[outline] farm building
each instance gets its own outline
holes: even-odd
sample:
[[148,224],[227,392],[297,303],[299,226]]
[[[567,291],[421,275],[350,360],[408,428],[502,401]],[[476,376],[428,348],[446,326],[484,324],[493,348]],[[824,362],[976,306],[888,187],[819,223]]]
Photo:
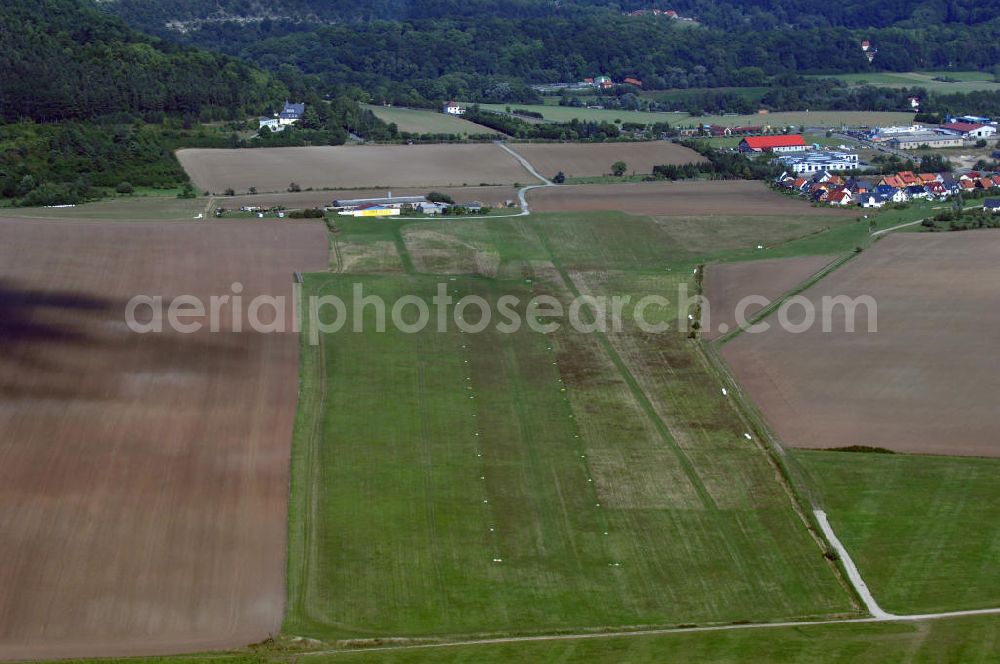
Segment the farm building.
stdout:
[[740,143],[739,148],[741,152],[759,153],[766,152],[779,153],[802,152],[809,148],[800,134],[788,135],[746,137]]
[[888,144],[895,149],[907,150],[918,149],[924,146],[933,148],[954,147],[961,147],[965,144],[962,136],[945,132],[925,131],[898,133],[888,140]]
[[967,140],[971,140],[988,139],[996,134],[996,128],[987,124],[960,122],[952,122],[941,126],[942,129],[962,137]]
[[401,212],[399,207],[389,207],[377,205],[363,205],[352,209],[346,209],[339,212],[338,215],[358,217],[374,217],[399,216]]
[[459,116],[464,115],[466,111],[460,104],[454,101],[449,101],[442,107],[442,112],[448,115],[452,115]]
[[859,168],[859,162],[857,153],[832,152],[817,152],[800,155],[785,155],[777,158],[782,162],[786,168],[795,173],[815,173],[823,171],[836,171],[855,170]]
[[417,206],[427,202],[426,197],[422,196],[399,196],[393,197],[390,191],[386,197],[351,199],[338,199],[333,201],[331,207],[344,211],[348,211],[367,206],[378,206],[388,208],[400,208],[405,205]]

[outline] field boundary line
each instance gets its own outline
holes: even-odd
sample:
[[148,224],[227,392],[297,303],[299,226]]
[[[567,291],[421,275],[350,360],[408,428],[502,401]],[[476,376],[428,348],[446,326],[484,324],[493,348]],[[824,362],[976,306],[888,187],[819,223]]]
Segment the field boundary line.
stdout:
[[[856,251],[851,252],[837,258],[798,284],[782,294],[779,298],[762,309],[756,314],[743,326],[739,326],[712,342],[719,346],[724,345],[758,323],[767,318],[791,298],[802,293],[828,276],[861,253]],[[703,271],[709,266],[704,266]]]

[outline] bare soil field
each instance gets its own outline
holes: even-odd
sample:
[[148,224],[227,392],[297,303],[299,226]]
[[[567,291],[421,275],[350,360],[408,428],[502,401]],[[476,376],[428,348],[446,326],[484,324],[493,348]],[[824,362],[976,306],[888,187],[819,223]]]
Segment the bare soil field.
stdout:
[[350,199],[376,197],[383,197],[390,193],[394,196],[426,195],[431,189],[450,195],[458,203],[469,203],[477,201],[490,206],[518,200],[516,190],[512,186],[466,187],[401,188],[383,189],[326,190],[306,192],[261,194],[254,195],[218,196],[214,198],[216,206],[222,206],[230,209],[248,205],[280,205],[290,209],[329,206],[334,199]]
[[[221,332],[137,334],[125,328],[125,303],[136,294],[162,295],[165,304],[184,293],[201,297],[228,294],[234,281],[243,283],[244,311],[255,294],[290,295],[293,270],[321,270],[327,266],[327,244],[322,224],[99,222],[0,220],[0,475],[0,659],[151,655],[243,646],[278,632],[283,615],[289,452],[297,398],[298,336],[234,331],[229,307],[223,307]],[[263,309],[262,320],[273,320],[272,310]]]
[[806,202],[781,195],[768,189],[763,183],[755,181],[688,181],[674,182],[628,183],[604,185],[570,185],[532,190],[527,196],[532,209],[539,211],[572,211],[615,210],[629,213],[662,216],[741,215],[850,216],[850,212],[810,206]]
[[[705,267],[703,293],[709,304],[709,308],[702,307],[701,327],[704,338],[711,340],[737,327],[737,307],[746,296],[758,296],[774,301],[834,260],[834,256],[808,256],[732,263],[712,264]],[[748,303],[744,310],[743,320],[748,321],[766,306],[759,303]]]
[[463,144],[343,146],[242,149],[184,149],[177,152],[178,159],[197,186],[212,193],[222,193],[228,188],[245,193],[251,186],[262,192],[285,192],[292,181],[304,188],[336,188],[433,187],[530,182],[535,180],[513,156],[491,143],[483,144]]
[[[742,334],[723,348],[723,354],[782,442],[792,447],[817,448],[869,445],[905,452],[954,455],[1000,456],[1000,410],[996,406],[996,330],[1000,328],[1000,309],[997,305],[996,285],[1000,276],[1000,234],[990,230],[955,233],[891,235],[802,294],[817,306],[817,322],[810,330],[797,334],[780,329],[775,316],[768,317],[771,329],[761,334]],[[830,317],[832,333],[822,332],[822,296],[871,296],[877,301],[877,332],[869,333],[867,308],[858,306],[854,333],[845,332],[845,307],[836,307]],[[795,324],[803,320],[803,307],[794,307],[789,317]]]
[[514,144],[510,147],[527,159],[541,174],[550,178],[562,170],[567,177],[583,177],[610,174],[612,164],[623,160],[628,166],[628,173],[651,174],[654,165],[669,164],[684,164],[704,161],[700,154],[683,146],[663,141],[642,142],[570,143],[536,143]]

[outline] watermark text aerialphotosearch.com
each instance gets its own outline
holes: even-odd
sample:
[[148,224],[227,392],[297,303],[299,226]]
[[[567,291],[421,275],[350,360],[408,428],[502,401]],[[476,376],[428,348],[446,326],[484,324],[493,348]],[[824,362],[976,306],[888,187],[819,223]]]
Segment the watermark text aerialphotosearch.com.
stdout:
[[[648,334],[688,330],[696,317],[702,329],[711,329],[712,305],[703,295],[689,293],[688,284],[681,284],[673,300],[661,294],[635,295],[580,295],[566,302],[546,293],[527,298],[507,293],[492,301],[475,294],[460,297],[448,292],[448,283],[437,283],[436,294],[429,298],[406,294],[390,301],[379,295],[365,292],[364,283],[354,283],[347,299],[334,295],[311,295],[303,299],[300,285],[295,284],[292,296],[259,294],[251,298],[243,297],[243,284],[234,282],[228,293],[202,298],[187,294],[168,298],[161,295],[137,295],[127,302],[124,320],[131,331],[142,334],[170,331],[185,334],[207,331],[274,333],[299,332],[304,318],[311,343],[318,344],[321,335],[348,331],[354,333],[397,331],[412,335],[429,329],[441,333],[456,330],[473,335],[491,329],[504,334],[514,334],[524,327],[542,334],[552,334],[565,325],[580,333],[619,332],[629,324]],[[822,331],[877,333],[877,303],[872,296],[824,296],[817,302],[798,294],[781,302],[773,317],[754,322],[753,314],[775,304],[762,295],[748,295],[736,302],[731,319],[748,334],[762,333],[776,325],[788,333],[800,334],[819,326]],[[731,331],[727,322],[717,324],[719,334]],[[298,314],[304,306],[305,316]]]

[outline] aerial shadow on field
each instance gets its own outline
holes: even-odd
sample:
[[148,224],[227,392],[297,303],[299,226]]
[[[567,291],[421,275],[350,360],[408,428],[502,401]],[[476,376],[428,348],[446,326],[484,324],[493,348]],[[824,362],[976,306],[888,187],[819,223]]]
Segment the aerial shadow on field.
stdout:
[[46,291],[33,289],[13,282],[0,280],[0,399],[50,398],[59,399],[110,399],[134,388],[134,379],[199,374],[249,376],[253,363],[247,360],[260,352],[259,344],[266,342],[256,334],[137,334],[128,329],[124,321],[125,300],[71,291]]
[[88,315],[111,310],[114,301],[74,292],[48,292],[20,288],[10,282],[0,281],[0,354],[10,353],[18,344],[25,342],[85,342],[88,337],[82,327],[53,320],[52,313],[62,319],[61,313],[66,312]]

